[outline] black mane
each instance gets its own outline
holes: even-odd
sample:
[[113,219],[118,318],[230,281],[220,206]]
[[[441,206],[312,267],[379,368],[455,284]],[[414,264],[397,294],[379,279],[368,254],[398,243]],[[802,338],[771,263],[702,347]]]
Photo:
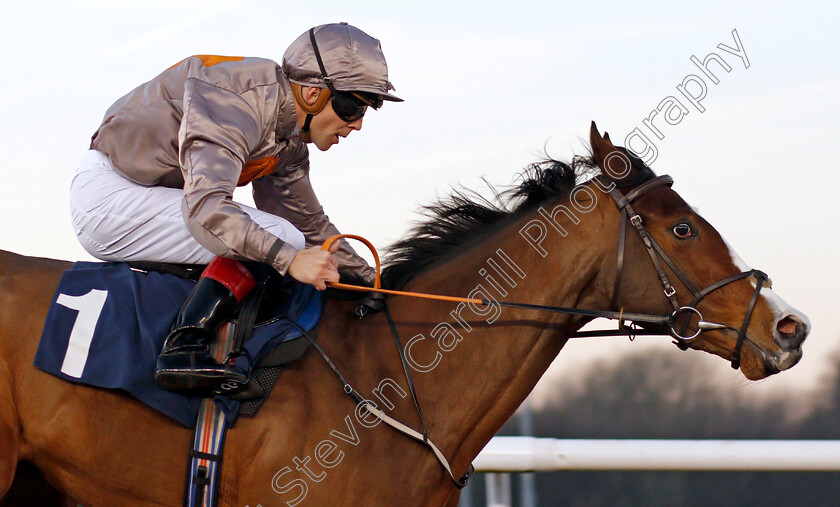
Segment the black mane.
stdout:
[[[576,156],[568,163],[550,159],[529,165],[519,176],[522,183],[500,193],[490,186],[493,196],[492,201],[469,189],[454,189],[450,195],[422,208],[421,214],[424,219],[417,222],[407,237],[390,246],[385,256],[381,282],[385,288],[398,289],[415,276],[434,264],[455,255],[463,249],[494,232],[550,199],[566,197],[579,184],[600,172],[592,156]],[[652,177],[653,173],[642,161],[622,148],[617,148],[629,155],[638,176],[631,181],[622,182],[621,187],[634,186]]]

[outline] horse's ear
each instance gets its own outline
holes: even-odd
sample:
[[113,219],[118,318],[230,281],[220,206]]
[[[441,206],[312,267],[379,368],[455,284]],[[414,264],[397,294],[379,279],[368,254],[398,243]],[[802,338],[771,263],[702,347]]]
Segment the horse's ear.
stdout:
[[597,128],[596,123],[592,120],[590,131],[590,142],[594,159],[602,170],[604,169],[603,164],[606,158],[612,153],[617,151],[615,147],[611,142],[608,134],[606,134],[602,137]]
[[602,173],[615,180],[624,178],[630,173],[632,165],[628,157],[614,146],[610,140],[609,136],[606,132],[602,138],[594,121],[592,121],[590,132],[590,142],[594,159]]

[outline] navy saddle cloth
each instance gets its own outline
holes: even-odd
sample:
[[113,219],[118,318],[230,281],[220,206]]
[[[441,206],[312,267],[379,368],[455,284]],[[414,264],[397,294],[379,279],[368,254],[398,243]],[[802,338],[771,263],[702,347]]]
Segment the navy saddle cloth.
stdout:
[[[190,428],[194,426],[202,399],[169,392],[156,386],[153,376],[155,360],[182,304],[196,282],[168,274],[133,270],[125,263],[78,262],[63,274],[48,314],[34,364],[41,370],[70,381],[104,388],[121,389],[150,406]],[[322,307],[321,295],[310,285],[299,284],[275,314],[287,317],[255,328],[244,348],[254,365],[281,342],[296,338],[302,335],[288,320],[294,321],[304,330],[311,330],[320,318]],[[216,402],[223,407],[229,425],[237,418],[240,403],[234,400],[218,397]],[[248,357],[240,357],[237,364],[248,365]]]

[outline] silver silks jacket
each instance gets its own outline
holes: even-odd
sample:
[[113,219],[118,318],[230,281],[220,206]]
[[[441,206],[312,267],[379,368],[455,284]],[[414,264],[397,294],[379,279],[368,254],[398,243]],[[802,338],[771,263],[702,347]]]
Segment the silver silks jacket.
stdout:
[[[124,177],[143,185],[183,188],[182,208],[188,229],[198,242],[216,255],[253,260],[270,264],[284,275],[296,253],[295,249],[257,225],[231,198],[235,187],[252,183],[255,204],[260,209],[287,219],[305,235],[307,247],[319,245],[338,231],[323,211],[309,181],[309,158],[307,146],[299,140],[290,83],[276,63],[266,59],[201,55],[189,57],[133,90],[110,107],[100,127],[92,139],[91,148],[107,154],[115,167]],[[372,281],[375,271],[343,241],[336,256],[341,270]]]

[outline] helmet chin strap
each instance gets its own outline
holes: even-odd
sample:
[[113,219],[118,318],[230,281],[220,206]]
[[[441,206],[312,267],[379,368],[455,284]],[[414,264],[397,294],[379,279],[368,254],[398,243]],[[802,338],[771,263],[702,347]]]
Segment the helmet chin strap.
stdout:
[[324,109],[331,96],[330,89],[321,89],[319,96],[314,102],[310,104],[305,100],[304,93],[304,86],[295,83],[291,83],[294,98],[297,107],[307,114],[304,124],[300,130],[300,140],[306,143],[311,142],[311,136],[310,127],[312,119]]
[[311,138],[310,125],[311,121],[314,116],[311,114],[307,114],[303,127],[299,130],[299,138],[302,142],[307,143],[311,143]]

